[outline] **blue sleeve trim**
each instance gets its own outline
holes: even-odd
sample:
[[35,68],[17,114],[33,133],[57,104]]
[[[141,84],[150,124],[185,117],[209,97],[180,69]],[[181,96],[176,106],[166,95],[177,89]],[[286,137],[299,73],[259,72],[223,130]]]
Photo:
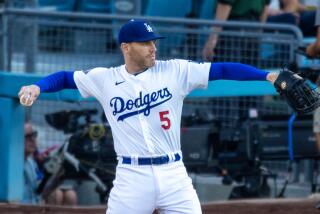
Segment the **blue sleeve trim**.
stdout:
[[55,92],[59,91],[63,89],[77,89],[77,87],[73,78],[74,72],[70,71],[60,71],[58,72],[57,72],[47,76],[35,83],[35,85],[39,86],[41,92]]
[[219,80],[223,79],[228,80],[250,80],[265,81],[267,76],[268,72],[261,70],[249,65],[238,63],[233,63],[226,62],[222,63],[211,63],[211,65],[209,75],[209,79],[210,81],[215,80]]

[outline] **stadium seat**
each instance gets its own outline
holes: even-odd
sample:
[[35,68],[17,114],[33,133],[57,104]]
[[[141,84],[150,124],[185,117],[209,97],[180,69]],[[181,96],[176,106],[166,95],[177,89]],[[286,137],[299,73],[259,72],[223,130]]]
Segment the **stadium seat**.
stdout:
[[[148,4],[145,11],[145,16],[151,16],[179,18],[184,18],[191,12],[192,8],[192,0],[149,0]],[[182,45],[185,40],[185,34],[182,34],[179,30],[179,28],[185,28],[185,26],[178,25],[174,26],[171,24],[159,24],[153,23],[157,29],[163,28],[163,32],[159,30],[159,34],[168,37],[164,40],[160,41],[160,45],[158,47],[158,51],[161,56],[167,56],[168,54],[173,55],[171,52],[178,53],[174,55],[177,57],[180,55],[179,50],[173,50],[172,47],[178,48]],[[174,32],[170,32],[166,31],[166,27],[171,30],[174,30]]]
[[146,10],[148,3],[149,0],[141,0],[141,14],[145,14],[146,12]]
[[86,12],[103,13],[110,13],[111,9],[111,0],[78,0],[77,6],[76,10],[79,11]]
[[63,11],[72,11],[76,8],[75,7],[76,0],[38,0],[38,6],[42,9],[50,10]]
[[192,2],[191,0],[149,0],[146,10],[144,15],[149,16],[158,16],[171,17],[175,17],[184,18],[187,14],[191,12]]
[[214,19],[215,10],[216,6],[216,0],[203,0],[203,3],[199,13],[199,18],[203,19],[207,19],[212,20]]
[[[69,29],[62,27],[55,26],[44,24],[40,24],[38,27],[39,34],[38,41],[39,49],[45,51],[55,51],[68,50],[72,48],[68,45],[64,45],[63,41],[67,41],[71,39],[71,33]],[[70,12],[74,11],[76,4],[76,0],[38,0],[37,5],[40,10],[47,11],[65,11]],[[49,21],[59,20],[59,18],[50,18],[48,17],[44,19]]]
[[[113,41],[112,29],[98,28],[94,30],[93,29],[89,30],[79,29],[75,30],[75,51],[78,53],[86,53],[89,51],[99,53],[106,53],[107,49],[113,47],[114,42]],[[107,14],[111,13],[112,6],[113,0],[77,0],[76,11],[81,12],[94,13]],[[112,20],[100,19],[84,19],[83,22],[88,22],[98,24],[110,24]]]

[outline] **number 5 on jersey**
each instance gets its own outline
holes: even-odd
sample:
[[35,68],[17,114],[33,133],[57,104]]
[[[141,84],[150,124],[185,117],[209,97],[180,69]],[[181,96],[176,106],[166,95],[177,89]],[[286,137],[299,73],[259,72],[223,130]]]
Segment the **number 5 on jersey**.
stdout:
[[168,116],[169,115],[169,111],[161,111],[163,112],[159,112],[160,122],[161,120],[162,124],[161,127],[166,130],[170,129],[171,126],[171,122]]

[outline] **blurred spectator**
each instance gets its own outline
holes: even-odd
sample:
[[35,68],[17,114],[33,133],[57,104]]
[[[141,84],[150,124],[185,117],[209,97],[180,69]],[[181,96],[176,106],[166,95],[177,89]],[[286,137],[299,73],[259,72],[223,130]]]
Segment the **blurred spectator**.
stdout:
[[[218,43],[218,34],[222,31],[221,27],[213,27],[212,29],[213,31],[209,37],[203,49],[202,54],[204,59],[210,61],[232,61],[245,63],[250,64],[254,64],[256,60],[254,60],[258,54],[256,52],[258,43],[250,38],[230,37],[232,36],[225,37],[221,36]],[[215,19],[223,21],[229,20],[244,21],[259,21],[263,22],[267,19],[268,5],[271,0],[260,0],[250,1],[250,3],[246,0],[217,0],[217,3],[215,15]]]
[[[46,198],[46,203],[54,205],[77,205],[77,195],[75,191],[76,181],[72,180],[64,180],[63,183]],[[35,152],[35,158],[40,168],[44,170],[44,165],[43,167],[44,162],[48,159],[48,155],[55,150],[59,148],[59,146],[55,145],[53,145],[44,151],[40,153],[41,152]]]
[[303,4],[298,0],[280,0],[280,6],[284,12],[302,12],[306,10],[306,6]]
[[[46,198],[46,203],[56,205],[77,205],[77,195],[74,189],[75,189],[76,182],[72,180],[64,180],[62,185],[61,185],[54,191],[50,194],[48,198]],[[48,154],[58,148],[58,145],[54,145],[43,152],[40,152],[42,153],[36,152],[34,153],[35,157],[40,169],[45,169],[43,168],[43,164],[47,159]]]
[[310,9],[307,5],[302,4],[299,0],[279,0],[280,6],[280,10],[270,10],[268,11],[268,15],[267,22],[272,23],[277,23],[290,24],[295,25],[300,28],[304,36],[308,37],[312,36],[311,37],[316,35],[316,30],[314,24],[313,26],[313,21],[315,18],[315,11]]
[[[315,25],[317,28],[317,30],[316,41],[308,46],[306,51],[308,56],[313,57],[320,57],[320,2],[318,2],[318,5],[316,15]],[[319,149],[320,147],[320,133],[319,134]],[[320,132],[320,130],[318,131]]]
[[[222,31],[221,27],[213,27],[212,32],[207,41],[203,49],[202,54],[204,60],[218,62],[238,62],[258,66],[259,61],[257,58],[259,57],[260,41],[261,40],[247,36],[238,36],[224,35],[218,36]],[[265,22],[267,17],[270,0],[256,0],[248,2],[248,0],[217,0],[215,16],[215,20],[226,21],[226,20],[252,22]],[[238,112],[234,112],[240,120],[248,118],[248,111],[247,107],[249,106],[248,101],[239,100],[237,104],[239,108]],[[224,27],[224,31],[232,30],[233,32],[237,31],[236,27],[232,27],[232,29]],[[252,100],[261,99],[254,97],[247,97],[247,100],[254,99]],[[239,27],[239,31],[244,30]],[[257,106],[250,106],[254,108]]]
[[37,163],[34,157],[34,153],[36,152],[37,148],[37,131],[34,130],[31,123],[30,122],[26,122],[24,126],[24,157],[25,161],[24,166],[24,186],[23,201],[21,202],[25,203],[36,204],[40,202],[40,197],[36,194],[36,190],[40,182],[43,177],[43,175],[39,168]]
[[[38,204],[41,202],[41,198],[36,192],[37,189],[40,183],[43,178],[42,166],[49,152],[57,146],[50,148],[45,152],[39,154],[37,147],[37,139],[38,131],[34,130],[32,125],[30,122],[26,122],[24,126],[25,138],[25,145],[24,152],[25,156],[24,173],[24,186],[23,203],[34,204]],[[74,190],[72,185],[72,181],[67,180],[50,195],[46,202],[50,204],[61,205],[77,205],[77,196]]]
[[48,204],[61,205],[68,205],[73,206],[77,205],[77,199],[78,201],[77,194],[74,189],[75,183],[75,181],[71,180],[65,180],[62,185],[55,190],[48,198],[47,201]]

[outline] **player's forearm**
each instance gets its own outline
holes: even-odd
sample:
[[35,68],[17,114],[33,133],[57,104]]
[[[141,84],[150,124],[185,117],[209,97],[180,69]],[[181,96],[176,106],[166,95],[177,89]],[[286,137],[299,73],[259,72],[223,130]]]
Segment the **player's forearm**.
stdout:
[[267,78],[268,72],[264,71],[252,66],[244,64],[238,63],[229,63],[223,62],[225,63],[211,63],[211,65],[209,75],[209,80],[219,80],[223,79],[228,80],[254,80],[263,81],[267,80]]
[[47,76],[35,83],[40,89],[40,92],[55,92],[59,91],[63,89],[77,89],[73,76],[74,72],[66,71],[61,71]]

